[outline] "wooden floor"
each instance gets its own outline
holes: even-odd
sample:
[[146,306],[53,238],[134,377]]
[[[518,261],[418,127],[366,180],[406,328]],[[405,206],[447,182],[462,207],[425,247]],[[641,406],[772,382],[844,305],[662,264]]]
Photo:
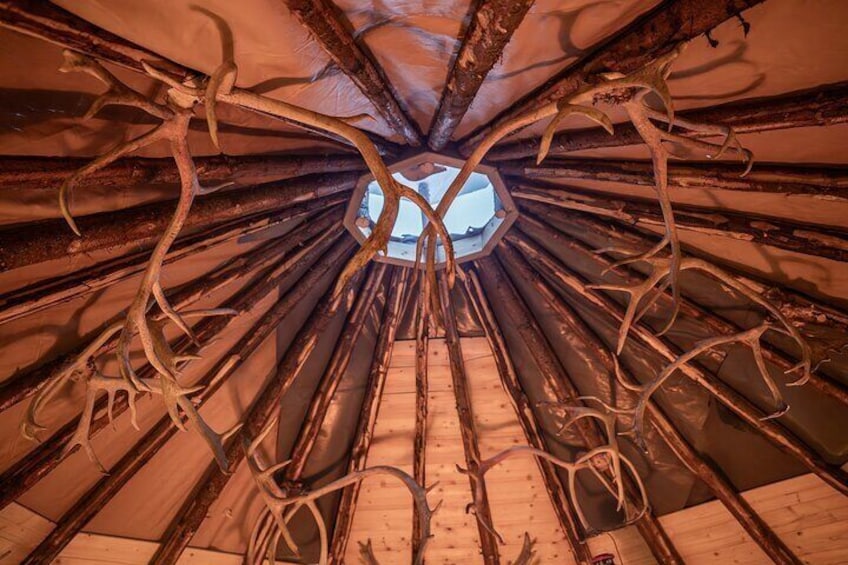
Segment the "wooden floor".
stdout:
[[[433,521],[434,535],[427,550],[427,564],[481,564],[476,524],[463,510],[470,499],[468,479],[455,471],[455,464],[465,465],[445,346],[443,340],[430,340],[430,415],[428,425],[427,484],[440,483],[430,496],[433,503],[444,500]],[[805,562],[816,565],[848,563],[848,501],[814,476],[806,475],[749,491],[744,496],[794,552]],[[525,530],[536,540],[537,564],[572,564],[534,461],[515,458],[487,475],[494,523],[508,544],[501,547],[501,562],[507,564],[517,556]],[[719,502],[710,502],[659,518],[680,553],[689,564],[766,564],[770,562]],[[377,558],[384,564],[409,564],[412,505],[408,491],[389,478],[364,482],[354,520],[346,562],[351,565],[359,564],[358,543],[371,539]],[[393,464],[411,472],[414,413],[414,342],[397,342],[367,465]],[[484,339],[461,340],[482,457],[525,441],[507,398],[501,387],[492,356]],[[144,564],[155,551],[156,543],[82,533],[64,550],[57,563]],[[14,503],[0,513],[0,564],[18,563],[51,529],[51,522]],[[616,555],[618,564],[632,565],[656,563],[642,540],[632,527],[589,540],[593,553],[609,552]],[[240,555],[190,548],[179,562],[184,565],[235,565],[242,562]]]

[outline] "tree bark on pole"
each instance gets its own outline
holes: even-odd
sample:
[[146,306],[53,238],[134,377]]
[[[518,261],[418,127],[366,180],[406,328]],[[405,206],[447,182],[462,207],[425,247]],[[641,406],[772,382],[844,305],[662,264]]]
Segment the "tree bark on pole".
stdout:
[[[56,526],[48,535],[27,557],[22,563],[34,565],[52,562],[83,528],[167,443],[178,431],[170,417],[166,415],[109,470],[109,475],[102,478],[92,487],[56,522]],[[201,407],[209,400],[226,380],[231,375],[275,332],[280,324],[308,294],[310,290],[350,252],[350,245],[337,245],[306,272],[253,326],[217,363],[194,384],[205,387],[193,400]]]
[[[524,392],[508,351],[507,345],[476,272],[469,268],[462,279],[471,304],[479,319],[494,356],[501,382],[509,397],[529,446],[548,452],[548,447],[529,400]],[[589,565],[592,560],[592,555],[582,537],[578,519],[571,506],[566,490],[552,463],[536,459],[547,492],[560,524],[561,529],[575,562],[581,565]]]
[[[365,395],[347,469],[347,474],[365,469],[379,411],[390,363],[397,330],[401,320],[403,299],[411,274],[411,269],[394,267],[374,358],[370,372]],[[329,565],[342,565],[350,535],[359,494],[362,482],[358,482],[343,490],[339,504],[329,554]]]
[[[538,367],[548,387],[560,403],[578,405],[579,392],[565,373],[564,369],[539,325],[529,310],[512,282],[498,260],[493,257],[488,257],[474,263],[481,265],[475,268],[480,274],[485,286],[503,289],[500,303],[514,323],[522,338],[533,353]],[[635,525],[655,557],[661,563],[683,563],[682,559],[668,536],[652,513],[648,511]],[[576,439],[588,448],[603,445],[605,441],[599,429],[582,418],[575,424]],[[632,502],[633,489],[627,488],[628,499]]]
[[[241,437],[256,437],[279,409],[279,402],[290,388],[321,336],[337,313],[340,303],[331,286],[312,313],[278,363],[274,374],[265,384],[241,419],[243,426],[239,432],[228,440],[225,448],[231,469],[235,469],[246,459],[241,443]],[[217,500],[232,476],[224,473],[213,460],[206,470],[166,529],[161,544],[151,559],[153,565],[172,564],[176,563],[201,525],[213,503]],[[361,277],[361,271],[351,280],[349,288],[354,288]]]
[[[653,398],[648,404],[648,419],[654,429],[688,469],[709,488],[711,492],[737,520],[753,540],[774,563],[800,565],[800,561],[775,533],[740,495],[718,467],[700,456],[674,426]],[[602,341],[558,294],[540,273],[534,271],[525,259],[513,254],[510,261],[518,273],[532,284],[560,320],[566,324],[570,333],[587,346],[601,363],[608,376],[614,375],[616,370],[611,352]],[[642,385],[622,366],[617,374],[627,383],[636,386]],[[626,395],[626,391],[619,391]]]
[[[678,116],[694,123],[706,123],[732,127],[736,135],[805,127],[817,127],[837,125],[848,122],[848,81],[775,96],[742,100],[704,108],[681,111]],[[616,124],[614,136],[599,128],[572,130],[555,135],[552,141],[549,156],[561,156],[579,150],[617,147],[642,144],[643,140],[632,124]],[[540,139],[531,138],[497,146],[487,153],[487,159],[493,161],[512,160],[535,156],[538,152]]]
[[[419,272],[418,283],[418,292],[417,313],[415,329],[415,418],[413,448],[413,476],[418,485],[426,485],[426,450],[428,415],[429,382],[428,377],[429,333],[430,328],[429,293],[434,290],[429,288],[429,278]],[[412,555],[417,555],[419,551],[422,528],[417,512],[413,511],[412,538]]]
[[[829,464],[787,429],[773,420],[764,419],[767,415],[736,391],[695,362],[681,366],[681,372],[701,386],[782,451],[797,458],[801,463],[835,489],[848,496],[848,474],[838,467]],[[529,241],[526,235],[510,233],[500,245],[510,245],[523,254],[535,268],[585,300],[590,304],[619,322],[624,318],[620,306],[603,294],[585,287],[587,283],[574,273],[560,261]],[[655,336],[642,322],[633,326],[631,335],[669,361],[675,360],[681,351],[666,339]]]
[[[465,367],[459,335],[456,325],[456,316],[445,277],[439,277],[439,289],[440,299],[444,312],[445,339],[446,343],[461,437],[466,463],[466,468],[473,473],[477,471],[481,460],[478,435],[474,419],[467,373]],[[482,485],[482,495],[475,505],[475,515],[483,559],[485,565],[499,565],[500,561],[497,536],[485,525],[493,523],[486,488]],[[476,487],[475,479],[469,476],[469,483],[472,493]]]
[[680,43],[690,40],[712,29],[745,10],[762,2],[764,0],[665,0],[608,40],[593,48],[576,63],[565,69],[503,111],[486,125],[467,138],[461,147],[463,153],[469,153],[488,132],[510,118],[558,99],[597,79],[599,74],[611,71],[625,73],[632,72],[671,50]]

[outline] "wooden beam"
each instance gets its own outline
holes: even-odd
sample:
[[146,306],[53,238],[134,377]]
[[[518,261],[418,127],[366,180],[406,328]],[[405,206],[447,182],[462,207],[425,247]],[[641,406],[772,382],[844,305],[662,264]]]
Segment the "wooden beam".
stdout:
[[[481,459],[477,432],[472,408],[468,382],[456,320],[456,316],[446,278],[439,277],[439,293],[444,315],[445,337],[461,436],[467,469],[472,473],[476,473]],[[481,485],[481,494],[475,503],[475,515],[483,560],[486,565],[498,565],[500,561],[498,546],[498,539],[488,525],[493,523],[492,516],[485,485]],[[472,493],[478,488],[475,479],[469,475],[469,486]]]
[[[719,499],[766,554],[776,563],[798,565],[802,563],[740,495],[717,466],[701,457],[678,431],[655,401],[651,399],[648,404],[648,420],[653,428],[690,471],[708,487],[713,495]],[[568,335],[585,344],[592,356],[600,362],[607,377],[613,381],[616,371],[615,361],[608,347],[601,339],[556,292],[550,283],[529,265],[526,260],[511,252],[510,263],[522,279],[528,280],[558,318],[567,328]],[[636,386],[642,385],[622,366],[617,374],[627,383]],[[617,393],[628,396],[627,391],[622,389]]]
[[441,150],[450,140],[489,72],[501,58],[505,48],[535,0],[482,0],[476,4],[474,13],[448,78],[428,136],[428,146],[435,151]]
[[[242,417],[243,426],[239,432],[229,439],[225,447],[231,469],[236,469],[244,461],[245,453],[241,443],[241,436],[256,437],[279,410],[279,403],[291,386],[322,335],[337,313],[340,302],[335,296],[332,284],[277,364],[275,373],[264,385]],[[201,525],[212,505],[218,498],[233,475],[227,474],[219,468],[216,462],[212,461],[166,529],[160,546],[151,561],[153,565],[172,564],[176,563]],[[349,288],[355,288],[362,275],[360,271],[351,281]]]
[[[282,155],[252,155],[236,156],[217,155],[193,158],[201,184],[212,185],[230,181],[238,183],[242,178],[262,178],[264,183],[319,173],[366,171],[365,163],[359,156],[337,155],[294,156]],[[0,190],[33,190],[42,189],[54,191],[69,177],[92,160],[83,158],[24,157],[2,156],[0,160]],[[85,188],[118,188],[154,184],[178,184],[180,180],[174,160],[170,158],[145,158],[131,157],[120,159],[113,164],[86,177]]]
[[373,262],[370,266],[363,286],[357,294],[353,307],[349,313],[326,368],[311,399],[301,427],[289,455],[290,463],[285,469],[284,476],[286,481],[297,483],[301,481],[309,457],[313,449],[336,391],[348,367],[356,342],[372,311],[372,306],[381,289],[388,264],[381,262]]
[[[144,271],[150,256],[150,250],[143,250],[118,257],[66,274],[43,280],[0,296],[0,325],[44,310],[61,304],[73,301],[133,277]],[[178,238],[166,256],[165,265],[186,259],[220,245],[238,239],[263,232],[277,225],[309,218],[310,225],[319,223],[328,229],[334,223],[341,223],[343,215],[342,204],[348,200],[344,194],[319,199],[327,210],[316,215],[313,210],[320,207],[317,201],[313,203],[300,203],[280,211],[267,212],[238,219]]]
[[[142,66],[142,61],[153,62],[155,67],[180,77],[196,76],[203,73],[187,68],[94,25],[70,12],[50,3],[37,0],[0,0],[0,27],[4,27],[92,57],[100,61],[118,65],[147,75]],[[272,118],[349,146],[350,142],[332,133],[283,118]],[[380,139],[372,139],[382,155],[395,153],[394,146]]]
[[[826,198],[831,200],[848,201],[848,171],[835,167],[755,164],[753,170],[743,178],[744,165],[737,163],[675,163],[668,166],[668,183],[670,188],[681,189],[693,188],[754,193],[763,193]],[[555,159],[537,167],[534,160],[500,163],[498,169],[502,174],[520,176],[530,179],[573,179],[623,183],[651,187],[655,185],[652,164],[648,161],[638,161]]]
[[621,31],[592,49],[575,64],[568,67],[500,113],[490,124],[472,134],[462,146],[462,153],[470,153],[485,135],[511,117],[519,115],[574,92],[596,79],[603,72],[632,72],[670,51],[679,44],[692,39],[714,28],[745,10],[762,2],[764,0],[665,0],[652,10],[639,18]]
[[[429,278],[419,272],[418,281],[417,313],[415,329],[415,420],[413,446],[413,476],[417,484],[426,486],[426,448],[429,392],[428,365],[430,321],[429,307],[430,303],[430,292],[436,289],[430,289]],[[418,555],[421,545],[422,525],[417,512],[413,511],[412,540],[412,555]]]
[[[408,268],[394,267],[371,368],[364,398],[347,467],[347,474],[363,470],[366,466],[388,372],[397,331],[401,320],[404,295],[409,282],[412,270]],[[349,540],[360,489],[362,482],[358,482],[343,490],[336,514],[329,554],[329,565],[343,565],[347,544]]]
[[[559,231],[554,232],[550,226],[551,210],[537,205],[528,208],[536,217],[548,220],[547,224],[525,214],[519,220],[519,229],[533,237],[532,233],[544,233],[544,237],[554,237],[560,240],[572,250],[589,260],[602,264],[602,268],[606,269],[632,284],[642,282],[644,276],[632,267],[620,268],[613,268],[613,261],[595,253],[589,246]],[[570,216],[569,221],[576,223],[579,230],[597,235],[625,245],[637,245],[641,248],[647,248],[654,244],[654,240],[624,230],[593,218]],[[682,313],[705,324],[717,335],[726,335],[739,332],[743,329],[736,324],[724,319],[712,311],[699,306],[695,301],[686,297],[684,288],[684,296],[680,303]],[[810,316],[823,316],[836,329],[848,335],[848,325],[838,319],[829,319],[813,303],[787,303],[779,306],[782,313],[791,319],[805,319]],[[807,385],[848,406],[848,388],[841,384],[822,375],[821,370],[811,373]],[[764,341],[762,348],[763,357],[783,371],[787,372],[799,362]],[[741,283],[749,286],[754,283],[736,275],[732,275]],[[802,330],[805,324],[802,320],[799,326]]]
[[[260,270],[282,260],[287,261],[286,255],[313,238],[330,234],[336,235],[340,233],[335,214],[325,213],[322,217],[303,227],[278,238],[273,239],[242,255],[235,256],[218,267],[212,275],[205,274],[173,291],[167,293],[175,308],[182,309],[254,271]],[[35,368],[9,378],[0,385],[0,412],[33,395],[50,379],[62,372],[69,363],[73,363],[100,333],[107,326],[112,323],[111,318],[99,328],[84,337],[78,346]],[[95,357],[109,353],[116,347],[119,336],[115,335],[96,351]]]
[[[13,501],[59,465],[64,458],[63,449],[76,430],[81,417],[77,416],[57,430],[48,438],[27,454],[23,459],[0,475],[0,509]],[[310,264],[323,253],[335,234],[328,234],[289,257],[284,257],[221,306],[231,308],[241,313],[249,312],[262,300],[277,289],[280,283],[291,271],[294,266]],[[239,317],[217,317],[202,320],[193,328],[199,341],[206,343],[229,330]],[[90,432],[92,438],[110,423],[105,411],[108,399],[101,397],[95,405],[94,414],[99,415],[92,422]],[[126,396],[121,394],[114,402],[113,413],[117,418],[129,408]],[[173,348],[176,354],[185,354],[194,350],[193,342],[183,337]],[[138,370],[139,378],[155,377],[155,371],[149,364]],[[353,242],[344,238],[337,245],[345,246],[349,250],[353,248]],[[74,453],[80,447],[76,445],[70,453]]]
[[[108,475],[102,478],[93,486],[56,522],[56,526],[50,533],[22,562],[29,565],[52,562],[83,528],[159,451],[179,431],[167,414],[159,420],[109,471]],[[351,246],[347,244],[339,244],[329,251],[306,271],[275,304],[270,307],[245,335],[227,351],[210,370],[205,373],[194,385],[204,387],[192,400],[201,408],[220,387],[277,329],[280,324],[308,295],[311,291],[329,272],[338,268],[345,256],[350,254]]]
[[[798,253],[844,262],[848,261],[848,231],[812,226],[782,219],[737,213],[731,211],[676,204],[674,208],[675,224],[682,233],[695,232],[765,245]],[[651,228],[663,230],[665,224],[659,205],[655,200],[632,199],[626,196],[611,198],[597,198],[592,191],[558,185],[529,184],[520,183],[512,186],[510,192],[514,198],[547,204],[561,208],[581,211],[594,215],[614,218],[650,234],[656,233]]]
[[330,0],[283,0],[289,9],[305,27],[341,70],[351,79],[374,106],[390,127],[410,145],[418,147],[421,142],[417,128],[405,114],[392,92],[391,87],[375,60],[364,45],[356,41],[341,11]]
[[[775,96],[741,100],[704,108],[681,111],[678,116],[695,123],[706,123],[731,127],[738,135],[804,127],[832,126],[848,122],[848,81],[788,93]],[[624,123],[615,125],[615,135],[610,135],[600,127],[565,131],[554,136],[548,156],[559,156],[581,150],[616,147],[642,144],[643,140],[631,123]],[[540,138],[529,138],[497,146],[487,153],[487,159],[492,161],[511,160],[535,156],[538,152]],[[692,137],[704,137],[698,133],[684,133]]]
[[[536,418],[529,400],[523,389],[510,356],[507,345],[478,276],[474,270],[469,269],[461,279],[466,289],[470,303],[480,321],[493,354],[501,382],[509,397],[528,443],[532,447],[545,451],[549,450],[544,434]],[[578,519],[569,501],[566,489],[555,468],[550,462],[536,459],[547,492],[574,561],[580,565],[589,565],[592,561],[592,555],[582,537]]]
[[[56,259],[69,259],[86,256],[95,251],[122,247],[131,241],[134,247],[151,247],[159,238],[172,216],[174,203],[168,201],[119,211],[107,212],[77,218],[77,223],[83,235],[79,238],[68,228],[64,220],[60,219],[24,226],[0,235],[0,273],[11,270]],[[358,173],[339,173],[330,175],[317,175],[262,185],[250,189],[221,192],[198,198],[194,203],[183,229],[185,234],[200,228],[301,203],[308,207],[320,197],[350,192],[359,177]]]
[[[522,339],[533,353],[534,358],[547,387],[556,398],[557,402],[567,405],[579,405],[583,403],[578,399],[581,395],[567,374],[545,334],[502,265],[499,259],[488,257],[475,263],[475,268],[481,276],[486,287],[501,289],[502,294],[498,296],[499,304],[514,323]],[[636,523],[637,528],[654,555],[659,562],[683,564],[683,561],[672,542],[652,512],[648,510]],[[590,449],[607,443],[599,429],[584,419],[580,419],[574,426],[575,438],[583,447]],[[635,507],[640,506],[634,495],[633,485],[626,481],[626,493],[629,503]],[[499,245],[499,251],[503,246]]]
[[[848,474],[837,466],[827,463],[821,456],[806,445],[790,431],[776,421],[765,419],[767,414],[698,363],[694,362],[682,366],[681,372],[698,384],[782,451],[792,456],[838,491],[848,496]],[[592,306],[620,323],[623,319],[623,309],[605,294],[586,288],[587,282],[556,258],[533,243],[524,233],[514,231],[507,234],[501,245],[509,244],[526,257],[537,270],[583,299]],[[657,337],[643,322],[632,327],[630,334],[670,362],[683,352],[666,338]]]

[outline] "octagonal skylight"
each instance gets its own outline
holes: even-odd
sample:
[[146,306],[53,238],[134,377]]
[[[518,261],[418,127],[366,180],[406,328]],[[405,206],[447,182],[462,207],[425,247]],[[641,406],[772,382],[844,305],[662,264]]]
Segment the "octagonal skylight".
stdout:
[[[516,212],[499,176],[494,168],[482,166],[473,172],[448,210],[444,222],[453,242],[457,260],[469,260],[487,253],[514,219]],[[421,194],[435,209],[459,172],[462,162],[448,157],[426,153],[390,166],[393,178]],[[406,264],[414,261],[416,243],[427,222],[426,218],[418,207],[408,200],[402,199],[386,255],[377,258],[389,262]],[[369,236],[382,211],[384,198],[381,187],[370,174],[360,179],[346,217],[346,226],[361,243]],[[441,243],[437,250],[437,259],[442,264],[446,258]]]

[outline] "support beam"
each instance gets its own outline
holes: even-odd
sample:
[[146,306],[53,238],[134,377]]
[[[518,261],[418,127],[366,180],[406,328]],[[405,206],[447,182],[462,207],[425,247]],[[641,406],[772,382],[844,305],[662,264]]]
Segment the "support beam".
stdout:
[[574,92],[583,86],[597,79],[601,73],[610,72],[630,73],[670,51],[680,43],[694,38],[714,28],[745,10],[762,2],[764,0],[664,0],[655,8],[609,39],[591,50],[575,64],[568,67],[503,111],[488,125],[469,137],[462,147],[462,153],[470,153],[484,136],[510,118],[519,115]]
[[[837,466],[827,463],[821,456],[806,445],[790,431],[775,421],[766,419],[767,414],[699,364],[695,362],[682,365],[681,372],[698,384],[782,451],[796,458],[806,467],[842,494],[848,495],[848,473]],[[501,245],[510,245],[525,256],[538,271],[578,296],[592,306],[620,323],[624,314],[620,306],[604,294],[587,288],[588,281],[584,280],[556,258],[536,245],[525,234],[520,233],[508,233]],[[658,337],[641,321],[632,328],[631,335],[670,362],[683,352],[667,339]]]
[[[419,283],[418,288],[417,311],[415,330],[415,419],[413,449],[413,475],[416,482],[421,486],[426,486],[426,450],[429,388],[428,366],[430,318],[429,310],[430,302],[430,293],[436,289],[430,289],[429,278],[420,273],[418,279]],[[412,555],[418,555],[421,544],[422,525],[417,512],[413,511],[412,542]]]
[[[280,238],[276,238],[242,255],[234,257],[217,268],[213,274],[200,277],[167,294],[172,304],[178,311],[191,305],[210,294],[253,272],[257,272],[281,260],[288,264],[286,255],[315,237],[326,239],[327,234],[339,235],[341,231],[338,227],[336,214],[326,213],[313,222]],[[87,334],[75,348],[31,370],[24,372],[6,380],[0,386],[0,410],[4,410],[38,392],[48,380],[64,371],[67,366],[73,363],[113,320],[109,319],[94,332]],[[114,350],[119,339],[116,334],[98,349],[93,356],[98,357]]]
[[[848,123],[848,81],[773,96],[735,101],[720,105],[680,112],[678,116],[694,123],[706,123],[731,127],[738,134],[746,134],[805,127],[821,127]],[[636,145],[642,144],[643,140],[631,123],[615,125],[615,135],[610,135],[600,127],[565,131],[554,136],[548,156],[562,156],[575,151]],[[537,155],[540,140],[535,137],[497,146],[487,153],[487,159],[494,161],[521,159]],[[695,132],[686,136],[703,137]]]
[[[100,61],[122,66],[148,76],[141,65],[142,61],[153,62],[153,66],[176,76],[183,77],[203,75],[196,70],[187,68],[94,25],[83,19],[51,3],[38,0],[0,0],[0,26],[25,34],[94,58]],[[274,118],[299,128],[350,146],[350,142],[326,131],[283,118]],[[389,154],[395,151],[394,145],[379,140],[373,140],[382,154]]]
[[[519,219],[518,227],[533,238],[533,234],[541,234],[545,238],[554,238],[589,260],[600,264],[602,269],[607,269],[632,285],[644,281],[644,276],[633,268],[613,268],[613,261],[595,253],[589,246],[559,231],[555,231],[543,222],[525,214]],[[576,223],[579,230],[625,245],[647,248],[654,244],[654,240],[631,233],[593,218],[585,218],[581,216],[570,216],[569,221]],[[700,306],[684,296],[680,304],[682,313],[707,325],[715,335],[727,335],[741,331],[741,327]],[[791,320],[799,320],[798,327],[803,330],[805,318],[823,316],[836,329],[848,335],[848,326],[837,317],[830,318],[813,303],[787,303],[779,306],[781,312]],[[820,370],[810,374],[807,385],[848,406],[848,388],[841,384],[822,375]],[[764,358],[786,373],[799,362],[766,342],[761,347]],[[539,218],[550,220],[551,210],[535,204],[528,208]],[[737,275],[733,275],[739,282],[756,289],[755,283]],[[671,300],[668,296],[663,300]]]
[[[440,299],[444,312],[445,339],[447,348],[460,431],[465,457],[466,467],[472,474],[477,472],[481,459],[478,436],[474,419],[467,374],[465,367],[458,330],[456,324],[456,316],[445,276],[439,278],[439,289]],[[475,505],[475,514],[483,560],[486,565],[499,565],[498,537],[487,526],[493,522],[485,485],[478,486],[473,476],[469,474],[469,485],[471,492],[480,487],[482,493]]]
[[295,484],[301,481],[309,457],[315,445],[335,393],[348,367],[356,342],[371,314],[374,302],[381,290],[388,264],[381,262],[373,262],[370,267],[363,286],[357,294],[353,307],[337,340],[331,357],[325,370],[311,399],[300,430],[296,438],[289,456],[290,462],[284,473],[285,480]]
[[335,63],[357,86],[386,121],[390,128],[403,138],[407,144],[418,147],[421,143],[420,136],[415,126],[403,111],[382,71],[364,45],[356,41],[342,13],[330,0],[283,0],[289,9],[307,29]]
[[[408,285],[412,270],[408,268],[394,267],[381,325],[364,398],[347,468],[347,474],[363,470],[366,465],[388,373],[394,344],[402,314],[403,299]],[[362,482],[357,482],[342,491],[329,552],[329,565],[343,565]]]
[[[582,404],[578,399],[580,394],[565,371],[550,343],[498,259],[494,257],[488,257],[474,263],[475,269],[480,275],[486,289],[496,289],[498,302],[513,322],[522,339],[533,353],[534,358],[547,387],[556,398],[557,403],[574,406]],[[655,558],[661,563],[682,565],[683,561],[670,539],[652,512],[648,510],[643,517],[636,522],[636,526]],[[574,424],[575,439],[588,450],[607,443],[597,426],[582,418]],[[639,506],[634,497],[633,485],[628,480],[625,485],[628,503],[635,507]]]
[[[252,155],[236,156],[216,155],[217,156],[194,157],[194,161],[201,184],[208,186],[230,181],[238,183],[245,178],[261,178],[263,182],[277,181],[311,174],[362,171],[366,170],[365,162],[358,156],[336,155],[295,156],[281,155]],[[82,158],[0,157],[0,191],[11,190],[34,190],[41,189],[55,191],[65,180],[92,160]],[[170,158],[144,158],[130,157],[121,159],[107,167],[86,176],[85,188],[119,188],[155,184],[178,184],[180,180],[174,160]]]
[[[755,164],[751,172],[743,178],[744,165],[732,162],[694,163],[675,163],[668,166],[668,186],[675,189],[691,188],[815,197],[848,202],[848,173],[845,169],[833,167]],[[589,159],[553,159],[537,167],[535,160],[511,161],[500,163],[498,168],[502,175],[522,176],[528,179],[573,179],[623,183],[651,187],[655,185],[653,167],[650,161],[625,161]]]
[[[494,357],[502,385],[508,394],[529,446],[545,451],[549,451],[543,432],[537,421],[529,400],[522,387],[508,351],[506,342],[476,272],[470,268],[462,279],[471,305],[480,321]],[[568,498],[567,491],[555,468],[550,462],[536,459],[547,492],[574,561],[579,565],[589,565],[592,561],[592,556],[587,545],[581,536],[579,522]]]
[[428,138],[428,146],[435,151],[441,150],[450,140],[489,72],[501,58],[505,48],[535,0],[483,0],[476,4],[476,8],[446,83]]
[[[225,447],[230,468],[235,470],[246,458],[241,443],[242,436],[252,438],[258,436],[279,409],[279,403],[291,386],[322,335],[336,314],[340,305],[331,285],[278,363],[275,372],[254,399],[241,420],[243,426],[239,432],[229,439]],[[175,564],[201,525],[213,503],[217,500],[233,475],[225,474],[213,460],[209,465],[166,529],[161,544],[151,560],[152,565]],[[351,281],[349,288],[354,288],[362,276],[360,271]]]
[[[101,479],[92,487],[56,522],[56,526],[48,535],[22,562],[28,565],[52,562],[83,528],[167,443],[179,431],[167,414],[162,418],[109,470],[109,474]],[[205,373],[194,385],[204,387],[193,399],[200,409],[230,376],[276,331],[279,325],[329,272],[336,269],[343,259],[351,250],[349,245],[337,245],[320,259],[272,306],[264,314],[242,338],[227,351],[210,370]]]
[[[0,475],[0,509],[17,498],[59,465],[64,458],[63,449],[76,430],[81,417],[77,416],[57,430],[47,439],[26,455],[23,459]],[[299,252],[284,258],[221,306],[233,309],[240,313],[250,312],[257,304],[278,288],[279,284],[295,267],[310,264],[323,253],[335,234],[328,235],[314,241]],[[238,322],[238,316],[232,318],[220,317],[204,319],[193,328],[199,341],[207,343],[223,334]],[[101,397],[95,404],[94,414],[98,415],[91,424],[90,434],[93,438],[110,423],[106,414],[107,398]],[[177,356],[194,351],[192,341],[182,337],[173,348]],[[114,401],[113,414],[117,418],[129,408],[126,395],[120,395]],[[139,378],[149,378],[155,376],[155,370],[148,364],[138,371]],[[336,245],[343,246],[349,254],[354,244],[348,239],[343,239]],[[76,452],[80,446],[76,446],[70,453]]]
[[[739,494],[721,470],[711,462],[701,457],[678,431],[655,401],[651,399],[648,404],[648,421],[653,428],[690,471],[708,487],[713,495],[719,499],[751,537],[775,564],[800,565],[801,562]],[[615,362],[610,351],[600,338],[557,293],[547,280],[514,251],[509,251],[510,265],[523,279],[528,280],[544,300],[546,304],[567,327],[568,333],[586,346],[601,364],[608,378],[613,379],[616,372]],[[642,386],[625,368],[621,367],[618,374],[627,383],[636,386]],[[616,393],[629,396],[627,391],[622,389]]]
[[[11,270],[56,259],[68,260],[102,250],[123,247],[130,241],[136,247],[153,247],[173,215],[174,202],[167,201],[120,211],[102,213],[76,218],[83,237],[77,237],[61,219],[26,226],[0,234],[0,273]],[[349,193],[360,175],[353,173],[338,173],[330,175],[317,175],[258,186],[250,189],[221,192],[198,198],[194,203],[183,228],[183,233],[242,217],[285,208],[301,202],[307,207],[312,206],[321,197]]]
[[[57,305],[73,301],[133,277],[145,271],[151,250],[144,250],[108,260],[74,272],[43,280],[0,296],[0,325],[23,317],[32,315]],[[319,223],[327,228],[331,227],[330,218],[335,223],[341,222],[343,215],[341,204],[347,201],[346,195],[340,194],[310,202],[300,203],[280,211],[267,212],[238,219],[178,238],[165,257],[164,265],[187,259],[222,244],[263,232],[275,226],[309,217],[310,229],[313,223]],[[313,214],[316,209],[327,208],[325,212]]]
[[[676,204],[674,208],[675,224],[682,233],[695,232],[765,245],[798,253],[844,262],[848,261],[848,231],[844,231],[795,223],[790,220],[761,217],[708,208]],[[654,200],[639,200],[623,197],[610,198],[596,197],[591,191],[563,186],[521,183],[511,186],[510,192],[514,198],[546,204],[561,208],[585,212],[593,215],[613,218],[650,234],[657,233],[650,228],[663,230],[665,224],[659,204]]]

